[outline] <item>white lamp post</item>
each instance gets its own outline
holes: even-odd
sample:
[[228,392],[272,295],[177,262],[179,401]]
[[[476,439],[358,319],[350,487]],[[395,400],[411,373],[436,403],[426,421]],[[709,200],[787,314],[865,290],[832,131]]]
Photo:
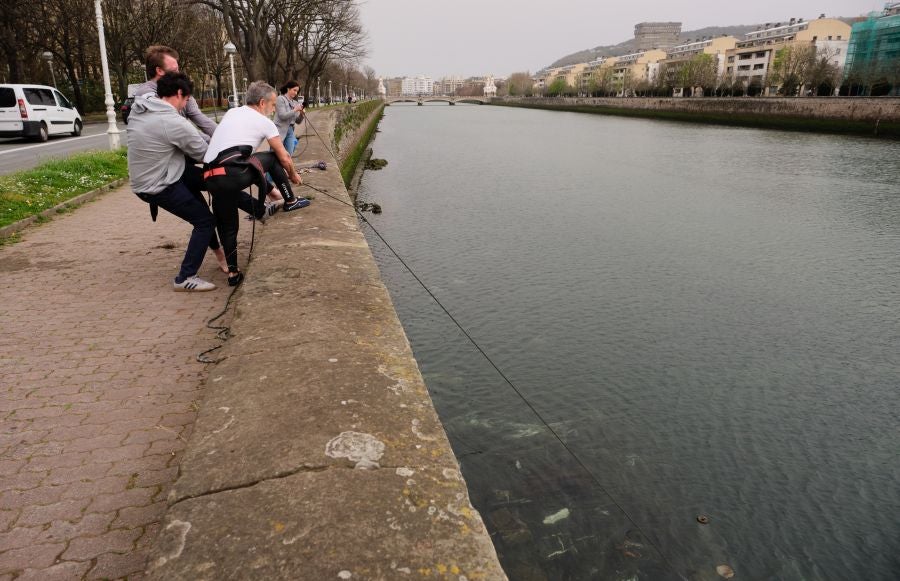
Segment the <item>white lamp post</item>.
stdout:
[[330,79],[328,82],[328,95],[329,103],[332,103],[333,99],[332,94],[332,82]]
[[229,42],[224,45],[224,49],[229,58],[230,64],[231,76],[234,102],[236,108],[238,105],[238,100],[236,82],[234,70],[233,56],[236,51],[235,45],[229,41]]
[[105,43],[105,36],[101,3],[101,0],[95,0],[95,10],[99,40],[101,61],[105,92],[105,101],[108,124],[108,128],[107,132],[109,139],[109,145],[111,150],[116,150],[120,147],[119,131],[116,125],[114,107],[107,58]]
[[41,54],[43,59],[47,61],[50,69],[53,85],[56,88],[55,74],[53,66],[53,55],[50,51],[46,51]]
[[319,105],[321,101],[320,84],[320,79],[321,78],[317,77],[317,83],[316,90],[317,94],[316,105],[317,107]]

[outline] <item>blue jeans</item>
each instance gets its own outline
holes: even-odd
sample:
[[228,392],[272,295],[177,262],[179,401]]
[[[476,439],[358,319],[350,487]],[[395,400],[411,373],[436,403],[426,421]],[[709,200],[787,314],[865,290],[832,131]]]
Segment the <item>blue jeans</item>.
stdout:
[[284,147],[291,156],[294,152],[298,143],[298,139],[297,139],[295,134],[293,125],[289,127],[288,132],[283,142]]
[[207,205],[193,194],[181,179],[157,194],[136,193],[139,198],[148,203],[152,203],[193,225],[192,231],[176,282],[180,282],[189,277],[196,275],[199,270],[210,242],[215,232],[215,220]]

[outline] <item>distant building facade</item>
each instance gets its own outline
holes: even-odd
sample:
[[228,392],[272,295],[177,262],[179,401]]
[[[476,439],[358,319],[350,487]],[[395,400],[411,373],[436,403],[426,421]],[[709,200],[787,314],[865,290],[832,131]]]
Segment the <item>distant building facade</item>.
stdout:
[[853,24],[847,55],[845,69],[845,83],[849,86],[850,94],[861,95],[900,95],[900,2],[889,2],[881,14],[873,14],[867,20]]
[[674,46],[678,44],[682,24],[679,22],[643,22],[635,25],[634,34],[637,52],[641,52],[653,49],[666,49]]
[[814,46],[818,55],[828,55],[834,67],[843,68],[846,59],[851,27],[843,21],[822,17],[815,20],[792,19],[786,24],[779,23],[769,24],[756,31],[747,34],[744,39],[737,42],[735,48],[727,51],[725,75],[737,83],[743,84],[750,94],[776,95],[780,86],[772,79],[772,69],[779,50],[793,46]]
[[387,79],[384,81],[387,92],[386,95],[389,96],[401,96],[402,92],[402,87],[403,77],[395,77],[393,78]]
[[629,96],[634,94],[637,87],[647,84],[654,84],[658,79],[660,63],[666,56],[666,52],[662,50],[646,50],[618,57],[613,60],[608,61],[613,71],[612,80],[620,96]]
[[666,58],[660,62],[660,74],[666,85],[673,88],[673,96],[684,96],[685,88],[682,81],[682,70],[692,59],[702,54],[710,55],[715,65],[715,80],[721,79],[725,73],[726,65],[726,55],[727,51],[736,47],[738,39],[732,36],[723,36],[714,38],[702,38],[698,40],[677,45],[668,50]]
[[447,95],[455,95],[458,89],[464,84],[464,80],[458,76],[451,76],[449,77],[444,77],[438,81],[435,82],[434,87],[434,91],[436,94]]
[[429,95],[433,94],[434,90],[434,82],[432,78],[424,75],[420,75],[415,77],[405,77],[402,81],[401,94],[404,96]]
[[483,91],[484,96],[489,97],[496,96],[497,92],[497,88],[494,81],[494,77],[491,75],[487,75]]

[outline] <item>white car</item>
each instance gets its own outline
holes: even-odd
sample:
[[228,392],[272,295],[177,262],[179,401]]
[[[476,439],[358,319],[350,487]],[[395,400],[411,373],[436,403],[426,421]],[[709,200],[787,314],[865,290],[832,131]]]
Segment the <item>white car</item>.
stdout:
[[0,84],[0,137],[26,137],[45,142],[50,135],[69,134],[77,136],[81,134],[83,124],[81,116],[68,99],[53,87],[38,85],[12,84]]

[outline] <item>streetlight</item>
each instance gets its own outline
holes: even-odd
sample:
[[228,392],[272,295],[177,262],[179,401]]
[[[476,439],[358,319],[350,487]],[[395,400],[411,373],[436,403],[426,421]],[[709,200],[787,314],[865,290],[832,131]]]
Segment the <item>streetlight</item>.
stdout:
[[105,41],[105,36],[101,0],[95,0],[95,10],[100,48],[101,62],[105,92],[105,101],[108,124],[108,128],[107,132],[109,140],[109,145],[111,150],[116,150],[120,147],[119,131],[116,125],[114,108],[106,50]]
[[330,79],[328,82],[328,96],[329,104],[331,104],[333,100],[332,95],[332,82]]
[[237,100],[238,98],[237,93],[236,80],[234,70],[233,56],[236,52],[236,48],[234,44],[229,41],[223,47],[225,51],[229,58],[230,63],[231,77],[235,107],[239,106]]
[[316,106],[320,105],[321,101],[320,84],[320,77],[317,77],[317,81],[316,92],[317,95]]
[[50,69],[53,85],[55,88],[56,86],[55,75],[53,67],[53,54],[49,51],[45,51],[41,55],[43,59],[47,61]]

